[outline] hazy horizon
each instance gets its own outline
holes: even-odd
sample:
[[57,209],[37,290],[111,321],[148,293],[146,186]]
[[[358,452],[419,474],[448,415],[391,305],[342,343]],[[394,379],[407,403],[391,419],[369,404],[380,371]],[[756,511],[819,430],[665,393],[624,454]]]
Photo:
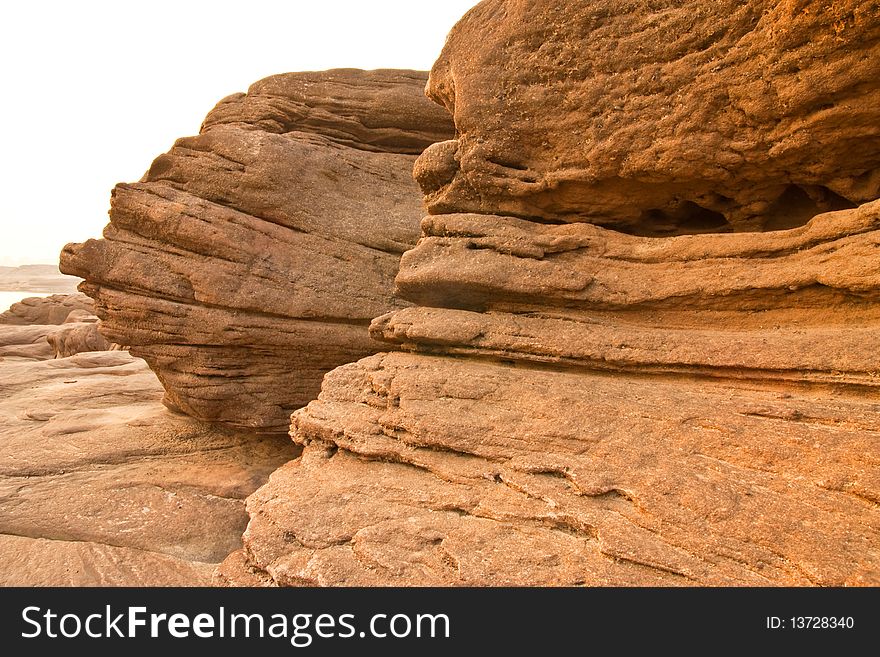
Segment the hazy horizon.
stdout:
[[283,72],[341,68],[392,68],[428,70],[433,64],[451,27],[478,0],[448,0],[430,5],[399,0],[377,0],[369,4],[351,0],[330,0],[314,4],[256,0],[245,6],[228,0],[179,3],[158,0],[148,5],[105,1],[88,3],[36,2],[9,6],[0,35],[0,53],[4,61],[2,84],[11,101],[0,104],[0,119],[9,131],[0,173],[6,183],[0,265],[56,264],[64,243],[98,237],[107,220],[110,192],[115,183],[140,179],[155,157],[168,150],[177,138],[196,134],[204,117],[218,101],[264,77]]

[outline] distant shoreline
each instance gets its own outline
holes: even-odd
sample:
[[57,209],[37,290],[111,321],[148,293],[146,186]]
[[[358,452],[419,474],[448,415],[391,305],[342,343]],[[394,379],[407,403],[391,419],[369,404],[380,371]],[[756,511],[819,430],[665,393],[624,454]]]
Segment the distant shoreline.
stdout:
[[17,267],[0,266],[0,292],[15,293],[22,293],[26,296],[30,295],[71,294],[76,292],[76,288],[82,279],[62,274],[56,265],[35,264],[37,265],[24,265]]

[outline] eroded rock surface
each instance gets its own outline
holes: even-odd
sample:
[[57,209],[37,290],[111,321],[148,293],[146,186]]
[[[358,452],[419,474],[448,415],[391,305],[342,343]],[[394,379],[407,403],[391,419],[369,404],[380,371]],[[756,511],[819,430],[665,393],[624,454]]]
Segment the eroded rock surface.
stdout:
[[94,302],[84,294],[80,293],[72,294],[55,294],[45,297],[27,297],[18,302],[12,304],[9,309],[0,314],[0,325],[56,325],[63,324],[74,311],[85,311],[90,316],[94,315]]
[[[40,361],[6,358],[0,361],[0,585],[118,585],[191,586],[208,584],[215,565],[238,546],[246,522],[243,499],[265,481],[270,472],[297,454],[296,446],[276,438],[230,432],[169,411],[161,404],[162,388],[144,361],[121,351],[81,354],[68,358]],[[30,327],[10,327],[20,331]]]
[[249,498],[244,546],[217,569],[216,581],[231,585],[880,585],[880,343],[880,240],[877,3],[863,2],[631,3],[485,0],[456,26],[430,78],[429,93],[454,113],[459,138],[430,147],[415,166],[432,214],[422,222],[423,238],[402,259],[397,284],[401,296],[416,305],[380,316],[370,325],[373,337],[398,349],[337,368],[326,376],[320,397],[293,415],[291,436],[305,451]]
[[302,459],[284,466],[248,502],[251,521],[244,536],[248,567],[280,585],[874,585],[880,582],[880,478],[880,417],[876,401],[849,394],[832,397],[815,390],[753,389],[686,379],[618,376],[507,365],[480,360],[396,353],[375,356],[329,373],[320,399],[295,415],[294,438],[308,445]]
[[587,221],[642,235],[777,229],[801,225],[819,212],[851,207],[880,197],[880,6],[874,0],[846,0],[829,4],[818,0],[689,2],[560,2],[556,0],[486,0],[469,12],[452,31],[432,73],[427,93],[454,114],[458,139],[433,146],[415,169],[432,213],[475,212],[566,222]]
[[141,183],[119,185],[113,192],[110,223],[102,239],[64,248],[61,269],[87,279],[81,289],[96,300],[102,333],[112,342],[126,345],[150,364],[166,389],[166,403],[197,418],[269,432],[287,430],[291,411],[315,398],[325,371],[378,350],[366,331],[371,318],[407,304],[393,297],[393,281],[401,254],[417,242],[422,211],[421,197],[410,173],[417,154],[432,142],[452,136],[452,126],[444,110],[423,97],[426,75],[417,71],[339,71],[277,75],[221,102],[208,116],[200,135],[179,140],[169,152],[157,158]]
[[878,266],[872,253],[880,242],[880,203],[817,218],[803,228],[782,233],[679,237],[660,240],[632,237],[593,226],[545,226],[507,217],[444,216],[425,219],[426,238],[404,258],[399,285],[408,298],[434,307],[412,307],[376,319],[372,335],[413,353],[379,355],[338,369],[327,376],[320,399],[294,415],[292,436],[307,449],[302,461],[286,465],[249,502],[250,521],[243,552],[220,570],[226,582],[252,585],[261,578],[280,585],[869,585],[880,584],[880,421],[878,399]]

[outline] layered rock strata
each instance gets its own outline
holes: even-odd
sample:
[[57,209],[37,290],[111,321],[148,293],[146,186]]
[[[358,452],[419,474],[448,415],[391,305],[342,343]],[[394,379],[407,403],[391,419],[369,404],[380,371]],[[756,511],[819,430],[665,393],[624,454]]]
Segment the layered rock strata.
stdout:
[[802,229],[770,234],[634,238],[593,226],[543,226],[512,218],[451,215],[425,219],[426,238],[404,258],[399,285],[411,300],[447,307],[412,307],[375,320],[372,334],[411,353],[378,355],[329,373],[319,400],[294,415],[292,436],[307,448],[302,460],[280,469],[247,503],[251,516],[243,558],[236,555],[220,571],[227,582],[248,582],[248,576],[283,585],[858,585],[880,583],[880,443],[878,334],[880,272],[872,255],[880,241],[880,202],[819,217]]
[[876,390],[880,362],[877,326],[880,317],[880,261],[875,254],[880,240],[880,200],[855,209],[820,215],[804,227],[780,232],[650,238],[634,237],[586,224],[547,226],[509,217],[478,215],[446,215],[424,219],[424,239],[403,258],[397,282],[402,295],[420,305],[378,318],[370,329],[375,338],[410,349],[643,373],[699,374],[712,377],[842,384]]
[[198,136],[178,140],[169,152],[157,158],[141,182],[116,186],[104,239],[66,247],[61,257],[62,270],[87,279],[81,289],[96,300],[102,333],[112,342],[129,345],[132,353],[147,360],[166,389],[166,403],[197,418],[268,432],[287,430],[290,412],[315,397],[325,371],[378,350],[366,332],[371,318],[407,304],[393,297],[393,281],[401,254],[416,243],[422,210],[420,194],[410,175],[415,158],[426,146],[453,134],[447,114],[422,96],[427,75],[419,72],[338,70],[319,73],[294,73],[270,77],[223,101],[208,115]]
[[319,399],[293,415],[291,436],[305,451],[247,500],[250,520],[242,549],[216,571],[219,582],[237,585],[880,585],[880,343],[880,214],[876,3],[859,2],[615,3],[485,0],[455,27],[431,76],[428,93],[455,114],[457,139],[429,148],[414,168],[433,214],[422,222],[423,238],[402,260],[397,285],[401,296],[417,305],[382,315],[371,324],[371,335],[396,349],[339,368],[326,375]]

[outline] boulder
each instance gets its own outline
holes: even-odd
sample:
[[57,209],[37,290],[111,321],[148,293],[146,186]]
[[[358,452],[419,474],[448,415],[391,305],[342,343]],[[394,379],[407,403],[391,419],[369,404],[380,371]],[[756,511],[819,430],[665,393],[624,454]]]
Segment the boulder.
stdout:
[[455,116],[457,138],[431,147],[415,168],[431,213],[478,212],[557,222],[589,221],[634,234],[662,236],[689,233],[780,229],[802,225],[819,212],[853,207],[880,196],[880,7],[874,0],[845,0],[831,4],[818,0],[727,0],[708,2],[610,0],[605,2],[542,0],[484,0],[455,25],[431,74],[427,93]]
[[80,353],[87,352],[112,351],[114,347],[99,331],[99,324],[95,322],[78,322],[76,323],[66,323],[48,334],[47,339],[56,357],[65,358]]
[[346,69],[317,73],[289,73],[257,82],[248,93],[228,97],[209,114],[199,135],[179,140],[169,152],[157,158],[141,182],[116,186],[111,199],[110,223],[102,239],[65,247],[61,257],[62,270],[87,279],[80,288],[95,299],[103,335],[147,360],[166,389],[165,403],[196,418],[267,432],[287,431],[291,411],[315,398],[324,372],[378,350],[366,331],[371,318],[407,304],[392,295],[400,255],[417,241],[423,204],[411,172],[416,155],[428,145],[453,134],[447,113],[423,97],[426,74],[412,71],[359,71]]
[[84,294],[80,293],[72,294],[55,294],[44,297],[27,297],[15,303],[7,310],[0,314],[0,325],[59,325],[64,323],[73,312],[85,311],[89,316],[94,316],[95,309],[93,301]]

